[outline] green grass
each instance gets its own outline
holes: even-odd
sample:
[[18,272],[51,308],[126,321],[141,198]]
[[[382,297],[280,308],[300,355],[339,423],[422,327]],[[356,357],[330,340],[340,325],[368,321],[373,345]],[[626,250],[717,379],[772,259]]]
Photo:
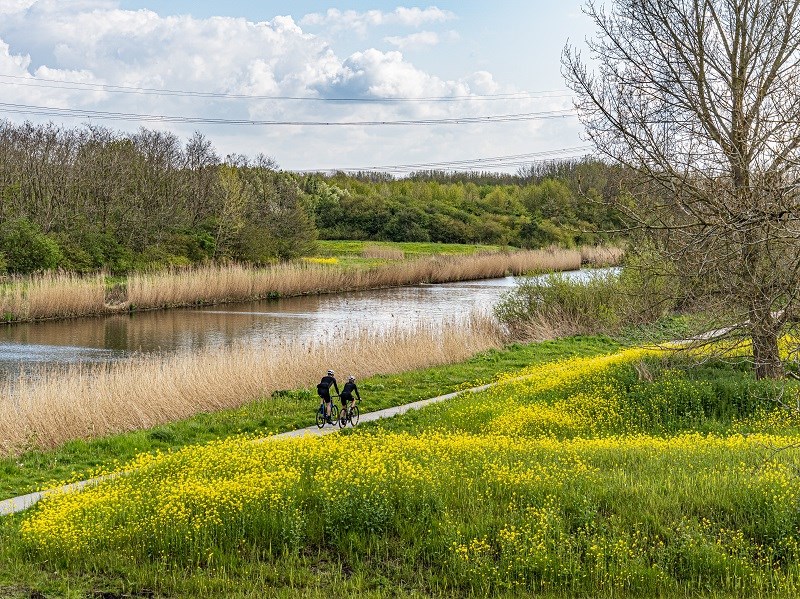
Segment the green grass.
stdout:
[[507,251],[517,249],[504,246],[473,244],[456,244],[425,242],[397,242],[375,241],[335,240],[318,240],[315,257],[336,257],[338,266],[347,268],[354,267],[358,268],[382,266],[395,261],[387,258],[367,258],[363,256],[364,247],[373,247],[400,250],[404,253],[404,259],[415,259],[438,255],[447,256],[463,256],[478,253]]
[[[0,459],[0,500],[51,487],[60,481],[86,479],[99,469],[107,469],[130,459],[139,453],[172,449],[241,433],[264,434],[277,433],[313,425],[318,398],[309,388],[276,392],[273,397],[259,399],[239,409],[199,415],[187,420],[151,429],[118,435],[91,441],[73,441],[54,451],[32,451],[19,456]],[[619,346],[615,341],[601,337],[586,337],[534,344],[514,344],[502,350],[492,350],[478,355],[463,363],[398,374],[369,377],[358,382],[363,397],[362,410],[373,411],[447,393],[493,380],[498,373],[511,371],[533,364],[573,355],[587,355],[611,351]]]
[[[86,565],[66,564],[23,550],[14,536],[19,517],[0,522],[0,597],[29,597],[38,592],[60,596],[260,597],[314,597],[485,597],[681,597],[792,597],[796,594],[797,561],[788,555],[758,566],[750,557],[763,554],[753,542],[768,544],[796,530],[800,520],[795,506],[773,501],[777,480],[766,470],[769,451],[756,445],[740,450],[697,449],[706,439],[660,446],[681,431],[719,430],[721,443],[736,419],[757,413],[751,373],[730,364],[710,364],[690,369],[687,362],[647,360],[648,375],[641,379],[642,365],[626,364],[540,392],[522,386],[459,398],[379,424],[366,423],[342,438],[368,443],[369,434],[384,435],[391,431],[410,436],[432,430],[492,436],[495,417],[510,409],[562,404],[565,417],[583,414],[585,430],[574,423],[529,457],[512,443],[497,455],[488,450],[484,459],[458,462],[464,470],[422,498],[412,513],[396,513],[376,531],[364,526],[351,531],[309,526],[309,540],[298,550],[244,541],[235,551],[216,550],[214,559],[179,561],[99,552]],[[460,376],[471,370],[477,383],[518,367],[576,355],[589,356],[614,350],[616,345],[606,339],[574,339],[489,352],[458,366],[370,379],[370,396],[390,404],[400,381],[409,396],[432,385],[458,385]],[[552,536],[544,537],[547,558],[528,553],[525,538],[505,546],[498,542],[499,531],[510,524],[523,531],[532,522],[529,506],[551,505]],[[516,593],[508,582],[519,574],[530,580],[548,580],[548,571],[540,566],[552,562],[575,563],[574,575],[554,581],[560,591],[523,585]],[[559,474],[543,482],[526,477],[504,488],[483,464]],[[493,551],[462,565],[452,563],[452,543],[468,544],[471,539],[486,539]],[[350,494],[342,482],[334,488],[335,502],[356,502],[355,513],[365,515],[374,504]],[[518,445],[543,436],[533,425],[524,427]],[[789,587],[772,589],[770,576],[782,577],[790,570]],[[274,399],[305,403],[299,393],[284,393]],[[593,470],[570,473],[576,456]],[[400,463],[416,463],[417,452],[405,454]],[[653,562],[666,569],[668,578],[660,578]],[[317,481],[299,491],[313,495]],[[792,464],[788,451],[779,457],[781,463]],[[419,463],[435,467],[422,451]],[[391,496],[403,492],[388,481]],[[578,439],[598,439],[599,443],[582,445]],[[351,460],[360,464],[362,457],[352,453]],[[632,554],[614,548],[637,548]],[[310,521],[322,517],[312,509]]]
[[507,249],[502,246],[475,244],[456,244],[425,242],[393,242],[371,241],[335,240],[318,240],[318,253],[322,256],[361,256],[365,247],[378,247],[397,250],[402,250],[407,258],[435,255],[467,255],[479,252],[495,252]]
[[[792,498],[800,495],[800,482],[791,473],[800,449],[773,454],[758,441],[741,446],[733,433],[772,432],[795,440],[798,430],[792,419],[773,419],[765,400],[774,389],[769,382],[755,382],[748,369],[732,364],[638,358],[600,370],[554,369],[547,364],[568,358],[604,355],[621,348],[619,343],[603,336],[507,347],[481,354],[461,364],[360,380],[367,409],[378,409],[489,381],[532,365],[543,365],[536,385],[520,382],[452,400],[379,423],[366,423],[303,449],[312,454],[327,447],[352,448],[346,453],[360,475],[371,453],[399,439],[399,458],[387,452],[389,475],[376,488],[388,492],[385,506],[364,483],[369,477],[344,476],[324,492],[317,456],[289,498],[304,510],[305,535],[300,545],[256,532],[235,533],[243,524],[232,522],[233,545],[222,527],[209,541],[214,550],[158,558],[158,548],[100,549],[73,563],[20,544],[17,528],[24,515],[0,520],[0,598],[41,596],[72,597],[460,597],[795,597],[800,583],[800,550],[789,542],[800,528],[800,514]],[[113,452],[175,447],[241,432],[272,432],[310,425],[317,400],[309,390],[286,390],[242,408],[122,437]],[[405,489],[401,473],[404,466],[430,468],[437,474],[416,494]],[[457,436],[457,442],[441,453],[412,441],[403,454],[403,438]],[[345,529],[330,525],[324,516],[343,511],[355,512],[360,518]],[[672,337],[687,323],[669,319],[647,333]],[[485,544],[464,563],[454,558],[454,546],[468,547],[475,539]],[[520,427],[517,433],[501,428],[496,419],[510,412]],[[538,417],[549,408],[557,415],[551,430]],[[488,439],[480,453],[470,453],[470,439]],[[525,532],[515,540],[500,534],[511,525]],[[366,515],[383,507],[384,519],[372,525]],[[221,469],[234,460],[233,452],[222,451]],[[62,456],[64,466],[82,453]]]

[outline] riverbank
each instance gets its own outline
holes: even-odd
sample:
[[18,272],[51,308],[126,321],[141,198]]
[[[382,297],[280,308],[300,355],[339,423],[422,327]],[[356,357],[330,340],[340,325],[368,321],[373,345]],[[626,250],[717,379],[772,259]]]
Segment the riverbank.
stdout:
[[[266,587],[281,597],[370,597],[561,596],[624,597],[751,596],[794,597],[800,587],[800,553],[796,545],[798,481],[791,473],[797,458],[797,423],[778,408],[762,405],[770,382],[755,383],[748,371],[721,362],[677,370],[674,360],[662,361],[654,350],[618,349],[604,341],[597,346],[574,339],[489,352],[468,361],[500,382],[490,390],[332,436],[253,444],[250,435],[137,458],[134,473],[89,491],[50,499],[30,512],[0,521],[0,589],[12,597],[43,593],[84,595],[189,597],[198,596],[260,597]],[[337,456],[350,456],[349,468],[335,468]],[[510,369],[510,355],[532,363]],[[777,453],[769,449],[781,443],[789,447]]]
[[551,248],[540,250],[423,256],[411,259],[382,259],[371,265],[340,263],[334,258],[320,258],[280,264],[265,268],[255,268],[236,264],[207,266],[150,273],[136,273],[110,284],[103,273],[83,277],[67,273],[51,273],[34,277],[7,280],[0,285],[0,320],[8,323],[111,314],[186,306],[209,305],[248,301],[268,298],[362,290],[430,283],[454,282],[542,272],[575,270],[590,260],[604,263],[620,261],[622,250],[589,248],[583,251]]
[[[235,407],[220,408],[215,411],[201,411],[194,416],[125,433],[65,442],[56,449],[39,449],[22,445],[22,451],[0,456],[0,500],[53,486],[58,481],[83,480],[113,469],[141,452],[165,451],[238,434],[265,435],[293,430],[310,425],[319,400],[313,391],[318,372],[309,368],[278,372],[283,380],[276,382],[262,372],[248,373],[268,382],[276,390],[257,389],[253,397],[237,397],[234,393],[243,389],[241,382],[233,385]],[[358,385],[364,398],[362,409],[372,411],[396,406],[492,381],[502,373],[516,371],[528,365],[553,360],[562,356],[591,355],[616,349],[618,344],[605,337],[578,338],[532,344],[517,344],[480,351],[475,349],[484,343],[497,344],[495,337],[476,338],[471,342],[474,355],[468,357],[469,348],[463,349],[465,340],[460,338],[460,334],[449,335],[449,342],[423,347],[419,337],[413,342],[412,351],[396,352],[398,344],[377,352],[377,360],[385,359],[378,373],[370,375],[359,371]],[[132,394],[126,394],[125,383],[114,387],[123,394],[111,409],[121,417],[129,418],[141,408],[127,408]],[[448,350],[439,354],[444,360],[440,365],[403,370],[410,359],[419,363],[432,358],[428,354],[437,347]],[[61,405],[63,415],[65,394],[58,395],[58,380],[54,379],[46,396]],[[239,366],[222,381],[229,385]],[[320,373],[329,367],[324,362],[317,365]],[[88,424],[85,419],[78,431],[85,433]],[[301,380],[287,380],[295,375]],[[81,409],[83,416],[92,414]],[[0,420],[8,409],[0,412]]]
[[20,376],[0,389],[0,455],[15,455],[26,449],[51,449],[75,439],[94,439],[124,432],[144,429],[185,419],[197,414],[235,408],[282,390],[314,386],[325,371],[331,367],[343,377],[352,372],[363,378],[382,372],[400,372],[461,361],[476,353],[502,345],[499,331],[491,319],[475,316],[449,322],[440,326],[422,325],[409,329],[395,329],[377,333],[354,327],[343,341],[279,342],[256,347],[245,345],[168,355],[151,355],[95,365],[74,365]]

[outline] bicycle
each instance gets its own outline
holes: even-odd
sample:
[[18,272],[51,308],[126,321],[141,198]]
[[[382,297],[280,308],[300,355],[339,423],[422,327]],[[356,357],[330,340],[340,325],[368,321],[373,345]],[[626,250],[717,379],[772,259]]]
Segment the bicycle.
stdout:
[[[327,417],[325,413],[325,401],[322,400],[316,414],[316,423],[319,428],[323,428],[327,421]],[[339,409],[333,400],[333,395],[331,398],[331,408],[330,417],[331,423],[337,422],[339,418]],[[338,395],[334,396],[338,398]]]
[[361,400],[357,398],[355,405],[341,410],[338,422],[340,428],[345,428],[348,422],[354,427],[358,423],[360,415],[359,405]]

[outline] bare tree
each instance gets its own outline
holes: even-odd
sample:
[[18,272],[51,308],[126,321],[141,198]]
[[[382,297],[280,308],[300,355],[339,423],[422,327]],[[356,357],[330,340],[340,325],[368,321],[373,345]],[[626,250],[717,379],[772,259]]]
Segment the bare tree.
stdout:
[[640,177],[626,208],[633,225],[649,233],[660,253],[687,275],[695,292],[723,307],[730,320],[738,319],[750,340],[756,377],[773,379],[784,375],[777,339],[797,314],[800,273],[800,171],[798,165],[800,142],[800,0],[611,0],[606,8],[592,0],[584,8],[597,27],[597,36],[588,42],[589,65],[574,47],[565,48],[562,60],[564,75],[577,96],[576,105],[588,136],[600,153],[634,169]]
[[188,189],[188,195],[187,208],[191,223],[196,224],[213,213],[217,192],[215,188],[217,180],[217,169],[221,161],[215,151],[211,142],[201,133],[195,132],[186,145],[185,152]]

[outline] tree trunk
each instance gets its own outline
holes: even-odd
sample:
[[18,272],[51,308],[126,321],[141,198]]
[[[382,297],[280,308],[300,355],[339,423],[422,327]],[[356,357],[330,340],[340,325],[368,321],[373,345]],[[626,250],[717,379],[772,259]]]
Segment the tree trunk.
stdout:
[[778,345],[778,334],[777,325],[771,315],[767,314],[756,320],[751,320],[751,329],[752,347],[756,379],[777,379],[784,377],[784,368],[780,356]]

